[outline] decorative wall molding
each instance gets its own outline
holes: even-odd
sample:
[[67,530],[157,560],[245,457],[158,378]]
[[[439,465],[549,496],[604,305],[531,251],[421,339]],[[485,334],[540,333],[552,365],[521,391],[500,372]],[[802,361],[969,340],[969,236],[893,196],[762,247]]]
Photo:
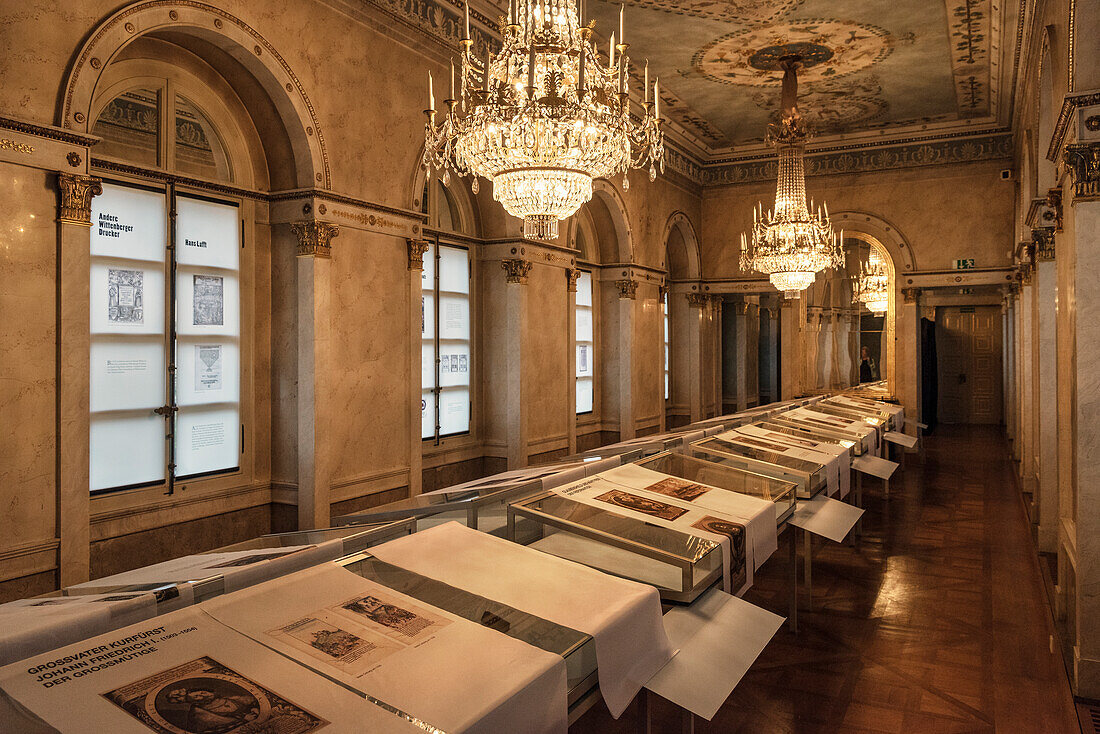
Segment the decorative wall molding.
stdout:
[[331,259],[331,240],[339,235],[339,226],[326,222],[315,220],[306,220],[292,223],[291,227],[297,239],[297,257],[315,257]]
[[415,270],[422,271],[424,267],[424,256],[431,244],[426,240],[409,238],[407,239],[408,253],[408,270],[412,271]]
[[1070,131],[1072,121],[1077,118],[1076,111],[1080,108],[1100,105],[1100,90],[1078,94],[1067,94],[1063,99],[1063,103],[1056,122],[1054,131],[1048,145],[1047,159],[1058,164],[1060,155]]
[[921,288],[912,287],[902,288],[902,292],[904,303],[909,304],[916,304],[922,292]]
[[528,276],[532,266],[532,262],[528,260],[517,258],[508,258],[501,260],[502,269],[506,272],[506,282],[526,285],[528,281]]
[[1048,190],[1046,199],[1046,203],[1053,215],[1053,226],[1056,233],[1061,233],[1063,230],[1062,188],[1055,187]]
[[1074,188],[1074,201],[1081,200],[1100,200],[1100,140],[1086,143],[1077,143],[1066,146],[1063,161],[1069,168],[1072,176]]
[[102,184],[101,179],[91,176],[72,174],[62,172],[58,174],[58,182],[61,194],[61,198],[58,222],[86,226],[91,226],[91,205],[93,197],[102,194]]
[[93,146],[100,141],[98,137],[56,127],[42,125],[0,116],[0,130],[9,130],[37,137],[85,148]]

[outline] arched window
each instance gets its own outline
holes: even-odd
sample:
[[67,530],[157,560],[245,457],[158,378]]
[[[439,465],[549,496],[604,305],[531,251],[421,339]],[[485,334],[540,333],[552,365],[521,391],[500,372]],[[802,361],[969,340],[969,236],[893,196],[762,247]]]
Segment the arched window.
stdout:
[[[246,249],[244,201],[204,185],[203,181],[230,183],[247,168],[246,139],[229,108],[240,100],[226,99],[186,69],[154,58],[135,59],[164,43],[141,38],[123,59],[106,68],[94,106],[93,132],[103,140],[93,151],[92,170],[103,179],[103,194],[93,199],[90,251],[90,489],[93,493],[165,484],[171,493],[177,481],[242,474],[244,449],[248,362],[242,305]],[[235,165],[229,150],[237,151],[243,162]]]

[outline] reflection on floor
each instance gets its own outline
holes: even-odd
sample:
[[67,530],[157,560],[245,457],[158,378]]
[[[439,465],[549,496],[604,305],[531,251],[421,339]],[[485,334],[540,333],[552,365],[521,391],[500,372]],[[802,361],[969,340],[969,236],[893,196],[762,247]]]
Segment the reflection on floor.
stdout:
[[[923,462],[910,460],[904,476],[891,482],[891,500],[885,502],[871,481],[862,542],[856,547],[828,543],[815,547],[813,611],[801,611],[799,636],[782,629],[711,723],[696,719],[697,732],[1042,732],[1046,734],[1080,732],[1061,656],[1050,652],[1052,624],[1020,494],[1015,485],[1002,429],[982,426],[941,426],[926,441]],[[764,566],[746,599],[782,614],[785,604],[786,553],[779,552]],[[571,732],[639,732],[639,705],[614,722],[600,703],[571,727]],[[665,701],[654,704],[654,731],[680,732],[680,719]]]

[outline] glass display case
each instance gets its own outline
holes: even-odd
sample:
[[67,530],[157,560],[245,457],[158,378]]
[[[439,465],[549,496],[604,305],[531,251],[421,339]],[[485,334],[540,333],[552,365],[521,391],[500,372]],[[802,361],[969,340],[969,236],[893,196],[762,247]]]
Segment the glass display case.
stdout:
[[[415,532],[415,523],[408,520],[395,521],[264,535],[246,541],[197,554],[188,558],[253,551],[306,548],[314,549],[329,545],[322,556],[331,559],[356,553],[370,547]],[[43,598],[108,593],[117,594],[140,591],[152,591],[156,593],[159,613],[178,608],[181,596],[177,587],[187,583],[193,593],[193,602],[198,603],[225,593],[224,573],[214,570],[202,570],[201,564],[196,564],[195,578],[189,582],[183,582],[178,579],[155,581],[155,575],[140,569],[66,588],[42,595]],[[140,581],[131,582],[126,579],[130,577],[146,577]],[[279,560],[277,552],[272,557]]]
[[721,578],[723,567],[720,543],[616,513],[613,507],[589,505],[550,491],[512,505],[508,509],[508,538],[553,555],[580,563],[614,575],[654,586],[665,600],[689,603]]
[[776,505],[776,523],[781,526],[794,511],[797,491],[797,484],[745,469],[736,468],[695,457],[673,452],[665,452],[636,462],[639,466],[668,475],[771,501]]
[[728,466],[754,472],[797,484],[797,499],[809,499],[825,489],[827,481],[827,468],[822,464],[785,455],[781,453],[717,437],[711,437],[691,444],[690,455]]
[[828,403],[860,412],[864,411],[881,417],[887,421],[888,430],[900,431],[904,426],[904,408],[900,406],[850,395],[836,395],[828,399]]
[[807,410],[844,419],[855,422],[861,422],[874,429],[879,436],[886,430],[886,418],[867,412],[862,412],[849,408],[845,408],[823,401],[806,407]]
[[589,635],[422,575],[384,562],[365,552],[338,561],[347,570],[437,608],[444,610],[561,657],[566,661],[568,698],[571,707],[597,684],[597,665],[594,639]]
[[766,420],[756,425],[770,430],[799,438],[842,446],[847,449],[850,457],[854,457],[862,454],[862,444],[856,436],[845,438],[835,434],[831,434],[827,431],[819,431],[813,428],[796,426],[789,423],[785,423],[774,420]]
[[337,517],[332,520],[334,525],[356,524],[411,519],[419,530],[455,520],[471,528],[502,536],[506,522],[506,508],[510,501],[544,491],[540,478],[517,480],[492,482],[488,480],[481,486],[466,486],[423,494]]
[[874,439],[876,431],[873,427],[865,425],[856,426],[846,419],[842,421],[833,416],[800,410],[778,414],[771,419],[774,422],[814,431],[822,435],[854,441],[858,444],[858,453],[862,454],[873,450],[875,443]]

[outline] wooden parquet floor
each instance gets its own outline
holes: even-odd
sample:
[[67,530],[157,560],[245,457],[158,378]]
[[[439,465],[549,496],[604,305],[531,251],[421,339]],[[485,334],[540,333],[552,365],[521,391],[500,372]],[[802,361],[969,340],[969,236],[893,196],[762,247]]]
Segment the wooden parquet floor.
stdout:
[[[1060,655],[1051,652],[1052,624],[1026,516],[1013,475],[1003,431],[995,426],[942,426],[925,441],[925,455],[891,481],[891,499],[885,502],[878,482],[865,482],[864,536],[857,546],[823,542],[814,549],[813,608],[807,611],[804,595],[798,636],[783,627],[711,722],[696,719],[696,732],[1015,733],[1071,734],[1079,731],[1068,680]],[[782,548],[761,570],[745,599],[784,614],[788,556]],[[639,732],[641,708],[637,703],[616,722],[600,702],[571,728],[573,734]],[[653,705],[655,731],[680,732],[680,721],[671,705],[659,700]]]

